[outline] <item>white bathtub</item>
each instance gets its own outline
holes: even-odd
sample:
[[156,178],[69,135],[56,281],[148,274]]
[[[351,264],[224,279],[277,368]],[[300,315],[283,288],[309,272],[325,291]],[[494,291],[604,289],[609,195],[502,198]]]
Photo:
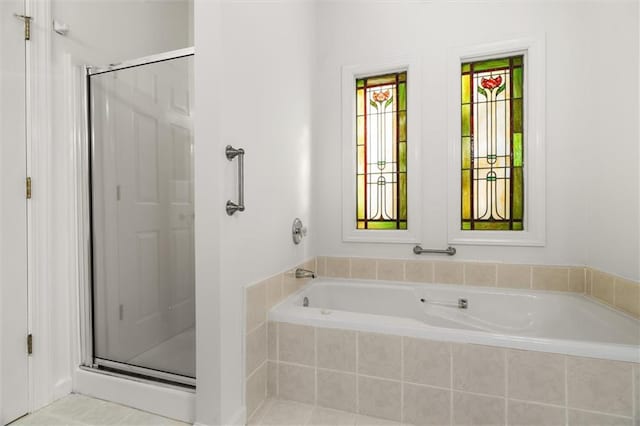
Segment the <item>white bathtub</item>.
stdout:
[[[320,327],[348,329],[438,340],[479,344],[640,363],[640,321],[619,312],[579,294],[452,285],[394,283],[381,281],[371,282],[359,280],[317,279],[276,306],[269,313],[269,321],[296,323]],[[467,299],[467,309],[458,308],[459,299]],[[305,298],[310,302],[308,307],[302,306]]]

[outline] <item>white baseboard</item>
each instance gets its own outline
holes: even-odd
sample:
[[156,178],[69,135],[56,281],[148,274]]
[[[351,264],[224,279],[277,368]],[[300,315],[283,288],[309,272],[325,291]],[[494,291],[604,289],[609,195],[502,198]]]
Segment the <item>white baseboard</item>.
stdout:
[[195,392],[162,386],[104,374],[97,372],[89,371],[78,368],[75,372],[73,390],[74,392],[113,402],[166,417],[189,423],[193,423],[195,419]]

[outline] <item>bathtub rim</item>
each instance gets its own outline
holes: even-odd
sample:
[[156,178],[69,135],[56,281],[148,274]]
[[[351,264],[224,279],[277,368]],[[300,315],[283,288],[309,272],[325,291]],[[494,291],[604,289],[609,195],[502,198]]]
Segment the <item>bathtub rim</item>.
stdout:
[[396,288],[400,286],[411,288],[426,286],[434,288],[450,289],[454,286],[471,290],[495,294],[553,294],[595,302],[599,305],[635,321],[640,325],[640,321],[625,313],[598,302],[580,293],[525,289],[518,289],[446,284],[416,283],[354,279],[334,278],[323,277],[305,285],[268,310],[268,321],[298,324],[321,328],[342,329],[446,342],[501,347],[509,349],[543,352],[640,364],[640,345],[634,345],[563,339],[518,336],[481,331],[430,326],[413,319],[382,315],[333,310],[330,315],[322,314],[322,308],[304,307],[295,304],[295,300],[314,287],[328,282],[338,284],[355,284],[360,286],[373,285],[388,288]]

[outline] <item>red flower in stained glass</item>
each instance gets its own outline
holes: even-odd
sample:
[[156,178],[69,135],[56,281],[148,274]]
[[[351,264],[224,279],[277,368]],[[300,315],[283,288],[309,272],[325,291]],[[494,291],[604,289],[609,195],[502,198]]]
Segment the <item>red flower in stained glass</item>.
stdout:
[[492,90],[498,87],[502,84],[502,76],[498,76],[494,78],[482,78],[481,82],[481,86],[486,89]]
[[390,90],[386,90],[384,91],[373,92],[372,95],[373,100],[377,101],[378,102],[383,102],[390,98]]

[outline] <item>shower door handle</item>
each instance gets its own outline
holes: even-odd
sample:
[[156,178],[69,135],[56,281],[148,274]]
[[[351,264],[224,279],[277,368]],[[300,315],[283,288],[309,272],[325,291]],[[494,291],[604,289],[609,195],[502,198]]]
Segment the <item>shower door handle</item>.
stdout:
[[228,200],[226,204],[226,213],[231,216],[237,211],[245,211],[244,198],[244,156],[245,152],[242,148],[234,149],[231,145],[227,145],[225,151],[226,157],[230,162],[236,157],[238,157],[238,203]]

